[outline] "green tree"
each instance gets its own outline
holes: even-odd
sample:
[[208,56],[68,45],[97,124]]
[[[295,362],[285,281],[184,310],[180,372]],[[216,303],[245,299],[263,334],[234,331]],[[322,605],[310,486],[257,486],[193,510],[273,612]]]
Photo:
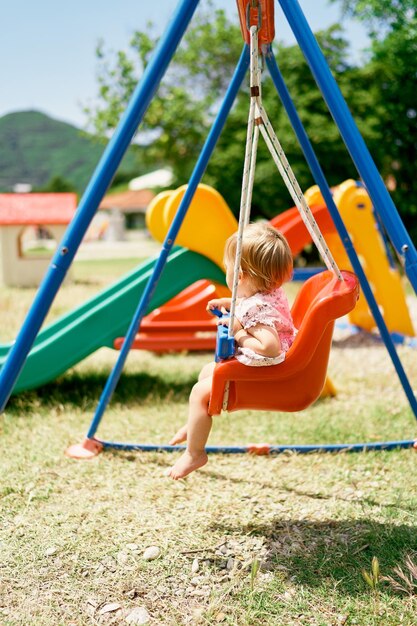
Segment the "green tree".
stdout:
[[[308,66],[297,46],[287,47],[277,44],[274,49],[280,69],[330,186],[335,185],[348,178],[357,176],[355,168],[324,102]],[[357,120],[361,131],[369,144],[377,144],[380,138],[376,130],[377,116],[373,90],[369,88],[369,77],[367,72],[348,63],[348,44],[338,26],[317,34],[320,45]],[[233,207],[238,207],[242,172],[242,163],[246,132],[246,123],[249,97],[247,93],[242,95],[231,115],[208,169],[206,178],[227,198]],[[271,217],[291,206],[292,201],[265,145],[260,138],[253,202],[253,214]],[[268,115],[302,188],[306,189],[315,183],[293,132],[287,115],[279,99],[271,80],[266,75],[263,86],[263,98]]]
[[[210,8],[200,11],[179,48],[163,81],[148,110],[135,141],[148,145],[145,154],[147,163],[171,165],[178,183],[186,181],[198,156],[214,113],[214,106],[228,85],[242,46],[242,41],[239,27],[231,24],[223,11],[212,12]],[[115,128],[143,71],[147,65],[157,43],[152,27],[148,25],[147,32],[136,32],[130,43],[133,60],[124,52],[117,52],[113,59],[101,43],[97,50],[99,62],[99,105],[85,109],[96,132],[102,136]]]
[[417,178],[415,174],[415,164],[417,160],[417,105],[416,101],[417,81],[417,0],[365,0],[342,0],[342,7],[349,14],[361,20],[367,28],[371,40],[370,59],[367,69],[372,77],[372,83],[378,108],[378,133],[381,137],[381,143],[375,147],[374,157],[383,177],[388,183],[395,203],[412,238],[417,242]]
[[54,193],[63,192],[75,192],[77,191],[75,187],[72,183],[61,176],[57,175],[53,176],[47,184],[39,189],[39,191],[46,192],[56,192]]
[[[229,21],[223,11],[202,10],[197,16],[183,41],[157,94],[149,108],[137,139],[148,144],[145,154],[148,162],[170,164],[179,184],[187,182],[218,107],[218,103],[228,86],[242,47],[242,36],[238,24]],[[275,47],[281,69],[329,181],[332,185],[356,174],[307,65],[297,47],[285,47],[277,43]],[[102,45],[99,49],[100,70],[99,79],[99,107],[89,111],[90,119],[99,133],[104,134],[115,127],[141,73],[148,62],[157,41],[148,33],[135,33],[131,43],[133,57],[139,60],[139,71],[125,52],[120,52],[111,60]],[[248,81],[245,81],[211,160],[204,180],[218,189],[236,213],[239,204],[249,100]],[[348,44],[339,28],[334,27],[318,34],[319,41],[366,138],[376,144],[380,139],[375,129],[377,113],[367,72],[350,65],[348,61]],[[253,198],[253,215],[272,216],[289,207],[292,201],[261,139],[257,164],[256,185]],[[270,79],[264,78],[263,95],[268,113],[303,189],[314,183],[289,122]]]
[[407,29],[410,25],[410,21],[414,20],[416,16],[417,4],[416,0],[331,0],[331,2],[340,4],[343,10],[346,14],[359,19],[365,23],[373,40],[384,38],[385,34],[385,29],[392,30],[402,30]]

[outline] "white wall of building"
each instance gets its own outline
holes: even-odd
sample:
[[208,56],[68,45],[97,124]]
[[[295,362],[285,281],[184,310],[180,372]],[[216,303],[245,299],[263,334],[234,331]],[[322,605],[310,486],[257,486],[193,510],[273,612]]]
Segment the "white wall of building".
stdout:
[[[3,285],[15,287],[38,287],[50,263],[51,256],[40,257],[34,256],[22,256],[19,243],[20,237],[25,227],[23,226],[2,226],[0,229],[0,280]],[[66,225],[48,225],[47,229],[58,243],[62,238],[66,229]],[[71,275],[71,267],[67,275],[67,277]]]

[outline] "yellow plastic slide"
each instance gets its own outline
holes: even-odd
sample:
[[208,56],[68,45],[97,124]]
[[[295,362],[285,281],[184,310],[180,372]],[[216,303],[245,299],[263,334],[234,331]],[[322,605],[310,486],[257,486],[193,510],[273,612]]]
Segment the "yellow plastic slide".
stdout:
[[[389,264],[384,244],[374,219],[371,200],[365,188],[353,180],[347,180],[334,189],[334,200],[353,242],[355,248],[390,332],[398,332],[408,336],[414,336],[414,331],[409,313],[399,272]],[[197,189],[177,238],[176,243],[201,254],[213,261],[223,270],[223,254],[225,241],[237,228],[237,221],[222,196],[210,186],[200,184]],[[184,185],[176,190],[163,192],[156,196],[149,206],[146,217],[148,229],[156,240],[163,241],[188,186]],[[357,305],[349,317],[350,322],[368,331],[375,329],[376,324],[362,293]],[[334,231],[326,234],[326,240],[338,265],[344,269],[352,269],[338,233]],[[318,186],[313,186],[305,194],[307,201],[310,205],[325,204]]]
[[[415,335],[407,305],[399,271],[391,267],[388,260],[383,240],[377,227],[373,213],[371,200],[365,188],[353,180],[347,180],[334,189],[333,198],[351,238],[384,319],[390,332],[397,332],[409,336]],[[362,293],[356,307],[349,317],[350,322],[368,331],[376,329],[376,324]],[[326,234],[326,240],[338,265],[344,269],[351,269],[350,263],[337,232]],[[323,198],[317,186],[309,189],[305,195],[309,205],[324,203]]]
[[[225,242],[229,236],[236,232],[238,225],[234,216],[222,196],[213,188],[204,184],[199,184],[176,239],[176,244],[183,246],[210,259],[223,269],[223,258]],[[175,190],[160,193],[154,198],[148,207],[146,215],[146,225],[152,236],[159,242],[163,242],[169,227],[176,213],[187,188],[186,184]]]

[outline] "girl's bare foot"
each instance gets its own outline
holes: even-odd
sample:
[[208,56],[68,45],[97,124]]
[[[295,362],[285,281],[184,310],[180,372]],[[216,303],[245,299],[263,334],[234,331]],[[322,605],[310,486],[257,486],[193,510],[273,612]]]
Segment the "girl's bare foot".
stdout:
[[192,472],[198,469],[206,464],[208,460],[208,457],[205,451],[202,452],[195,455],[191,455],[187,450],[184,453],[171,469],[169,475],[172,478],[176,480],[183,478]]
[[170,439],[169,445],[175,445],[183,442],[187,440],[187,427],[185,424],[184,426],[180,428],[171,440]]

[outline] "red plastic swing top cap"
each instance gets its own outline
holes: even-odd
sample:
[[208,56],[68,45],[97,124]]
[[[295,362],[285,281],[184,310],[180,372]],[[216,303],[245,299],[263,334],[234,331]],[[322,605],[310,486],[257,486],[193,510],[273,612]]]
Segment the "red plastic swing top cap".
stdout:
[[274,0],[237,0],[241,30],[246,44],[250,45],[250,35],[248,26],[259,25],[258,38],[259,48],[263,45],[272,43],[275,35],[274,14]]

